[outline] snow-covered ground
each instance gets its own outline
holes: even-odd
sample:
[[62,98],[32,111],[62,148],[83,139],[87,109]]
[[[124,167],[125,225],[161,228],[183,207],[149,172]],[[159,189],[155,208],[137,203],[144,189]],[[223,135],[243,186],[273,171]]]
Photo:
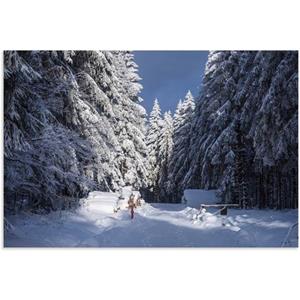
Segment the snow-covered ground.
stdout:
[[83,199],[81,207],[74,211],[67,211],[53,212],[47,215],[40,215],[25,213],[17,215],[8,216],[9,231],[5,235],[5,247],[138,247],[282,247],[298,247],[298,210],[290,210],[276,211],[272,210],[247,210],[229,209],[226,217],[220,216],[213,211],[206,212],[199,215],[197,210],[181,204],[146,204],[136,210],[135,216],[132,221],[127,210],[123,210],[113,213],[113,209],[117,206],[118,194],[113,193],[92,192],[87,199]]

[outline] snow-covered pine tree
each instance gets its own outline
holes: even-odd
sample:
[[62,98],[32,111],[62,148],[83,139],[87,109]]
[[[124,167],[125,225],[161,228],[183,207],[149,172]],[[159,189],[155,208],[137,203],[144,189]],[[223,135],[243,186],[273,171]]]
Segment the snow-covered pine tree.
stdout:
[[159,144],[159,140],[161,135],[162,125],[163,125],[161,115],[161,110],[159,104],[158,99],[154,100],[153,108],[150,114],[146,140],[148,157],[148,187],[154,199],[154,201],[158,201],[159,193],[158,184],[160,167],[159,169],[159,155],[160,151]]
[[[91,170],[87,170],[98,184],[100,189],[111,189],[115,190],[126,184],[130,184],[138,188],[145,185],[146,177],[146,167],[145,159],[146,155],[145,136],[145,111],[140,104],[141,100],[138,95],[141,89],[140,79],[137,73],[137,66],[134,62],[133,56],[130,52],[88,51],[81,51],[76,53],[73,59],[76,70],[76,76],[84,102],[88,104],[88,109],[79,110],[80,115],[86,111],[88,116],[93,116],[93,124],[89,125],[89,118],[85,117],[81,119],[88,122],[84,126],[87,139],[92,139],[93,148],[98,150]],[[92,108],[93,112],[88,111]]]
[[189,186],[208,189],[219,187],[222,195],[227,193],[227,185],[222,182],[223,178],[226,182],[231,181],[227,176],[222,175],[230,172],[230,166],[225,159],[231,149],[230,147],[234,134],[233,126],[235,117],[234,106],[231,100],[235,94],[239,78],[239,65],[237,61],[240,52],[220,51],[210,52],[204,75],[202,91],[199,100],[196,105],[195,112],[195,117],[193,121],[190,140],[190,150],[188,154],[187,160],[189,167],[183,182],[184,188]]
[[187,158],[187,154],[189,149],[190,139],[190,133],[193,117],[195,105],[194,99],[192,94],[189,90],[185,97],[183,102],[180,100],[177,106],[174,116],[174,120],[173,149],[169,165],[168,175],[167,190],[169,197],[174,201],[180,201],[180,196],[183,192],[180,185],[188,169]]
[[120,95],[119,101],[114,105],[115,121],[115,131],[119,141],[122,151],[116,161],[120,163],[122,176],[125,184],[132,185],[136,188],[139,189],[147,185],[147,149],[145,141],[145,131],[146,111],[140,104],[143,100],[138,96],[142,88],[141,84],[139,83],[141,79],[138,74],[138,67],[134,60],[134,55],[128,51],[119,51],[114,53],[114,59],[116,66],[119,82],[118,86],[116,88]]
[[159,177],[158,181],[159,189],[159,197],[160,201],[170,202],[170,199],[168,199],[167,191],[168,175],[168,171],[173,148],[173,119],[170,111],[164,113],[162,125],[161,134],[159,138],[159,152],[158,159],[157,163],[159,167]]
[[176,132],[180,126],[181,126],[183,122],[182,113],[182,101],[181,98],[178,102],[174,115],[173,120],[173,124],[174,134],[175,136]]
[[107,88],[111,83],[110,77],[106,74],[111,74],[111,65],[109,61],[109,53],[98,51],[78,51],[66,62],[65,67],[73,81],[73,87],[66,91],[68,101],[64,105],[64,115],[67,121],[67,126],[77,133],[90,144],[90,149],[94,150],[92,156],[86,155],[82,162],[82,172],[86,178],[93,181],[96,186],[94,188],[102,190],[107,190],[116,188],[121,180],[121,177],[113,166],[113,160],[116,154],[118,144],[110,121],[112,117],[112,106]]
[[[76,195],[92,185],[80,176],[80,171],[78,159],[87,155],[92,151],[77,134],[69,130],[65,125],[63,114],[63,104],[67,97],[66,91],[72,88],[63,66],[64,62],[60,54],[54,51],[7,51],[4,69],[9,74],[5,82],[5,101],[6,105],[5,122],[5,143],[6,147],[5,172],[5,188],[6,194],[5,199],[9,202],[14,197],[14,206],[26,193],[26,199],[30,198],[30,202],[36,206],[53,209],[61,199],[61,195]],[[9,130],[10,123],[15,128],[19,128],[26,141],[27,147],[21,148],[15,145],[11,149],[10,141],[16,135]],[[12,102],[17,104],[17,114],[22,115],[20,127],[16,121],[9,117]],[[20,93],[16,91],[24,87],[24,92]],[[10,208],[10,202],[5,207]],[[32,76],[37,76],[33,81]],[[76,156],[75,147],[78,155]]]
[[119,82],[117,74],[116,65],[113,60],[114,56],[112,53],[105,51],[81,51],[76,54],[73,60],[77,72],[76,76],[82,96],[83,103],[87,108],[78,110],[82,120],[82,126],[86,138],[92,141],[93,148],[97,150],[97,154],[94,158],[94,164],[86,166],[85,171],[87,175],[92,177],[98,184],[100,189],[115,190],[120,186],[124,185],[123,177],[117,159],[118,155],[123,152],[115,129],[116,123],[116,116],[114,110],[114,106],[121,101],[121,96],[117,89]]

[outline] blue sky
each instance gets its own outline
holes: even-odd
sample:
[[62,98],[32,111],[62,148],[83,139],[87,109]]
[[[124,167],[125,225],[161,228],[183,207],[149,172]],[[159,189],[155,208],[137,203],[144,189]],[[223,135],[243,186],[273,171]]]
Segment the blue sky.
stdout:
[[208,52],[206,51],[134,51],[135,59],[136,62],[139,66],[139,74],[142,78],[143,89],[141,95],[144,100],[145,101],[141,104],[146,108],[148,115],[152,108],[154,100],[157,96],[163,113],[168,110],[174,111],[180,98],[184,98],[186,92],[190,89],[194,96],[198,95],[205,66],[207,60]]

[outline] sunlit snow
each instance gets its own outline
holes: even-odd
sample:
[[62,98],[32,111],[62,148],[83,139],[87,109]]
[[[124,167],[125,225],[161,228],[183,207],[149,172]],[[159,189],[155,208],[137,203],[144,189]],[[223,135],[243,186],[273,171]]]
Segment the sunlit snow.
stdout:
[[[250,247],[296,247],[298,243],[298,210],[251,210],[229,209],[227,216],[221,216],[214,210],[205,211],[200,214],[198,210],[181,204],[145,204],[136,210],[134,220],[130,219],[129,213],[125,207],[116,213],[112,212],[118,204],[119,193],[91,192],[87,198],[81,200],[81,207],[73,211],[61,211],[53,212],[47,215],[38,215],[24,212],[18,215],[8,217],[9,230],[5,235],[5,246],[10,247],[139,247]],[[123,194],[127,195],[129,191],[125,190]]]

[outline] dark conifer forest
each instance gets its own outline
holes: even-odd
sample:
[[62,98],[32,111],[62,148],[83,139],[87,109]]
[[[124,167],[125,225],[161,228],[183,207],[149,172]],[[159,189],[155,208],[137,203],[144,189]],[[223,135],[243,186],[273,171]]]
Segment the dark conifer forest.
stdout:
[[87,196],[90,191],[118,191],[125,186],[131,186],[140,191],[148,202],[180,202],[185,189],[217,189],[221,202],[238,204],[243,208],[298,208],[298,51],[210,51],[204,75],[199,74],[200,94],[194,95],[190,92],[179,102],[174,115],[169,111],[162,114],[157,98],[151,112],[146,113],[140,95],[142,83],[133,53],[127,51],[4,51],[4,163],[5,211],[11,211],[28,207],[33,210],[45,209],[49,211],[77,206],[80,198]]

